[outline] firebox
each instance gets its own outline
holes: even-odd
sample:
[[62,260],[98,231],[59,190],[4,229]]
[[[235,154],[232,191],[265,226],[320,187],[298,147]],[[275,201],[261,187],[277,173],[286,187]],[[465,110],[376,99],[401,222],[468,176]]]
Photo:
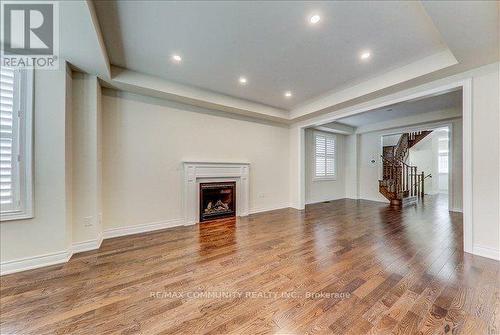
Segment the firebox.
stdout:
[[218,219],[221,218],[234,217],[236,214],[236,182],[212,182],[208,183],[200,183],[200,222]]

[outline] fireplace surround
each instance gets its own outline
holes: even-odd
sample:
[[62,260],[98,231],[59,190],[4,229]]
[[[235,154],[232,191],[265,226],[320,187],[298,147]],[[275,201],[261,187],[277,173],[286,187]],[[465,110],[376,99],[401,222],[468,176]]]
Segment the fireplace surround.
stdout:
[[200,222],[200,184],[205,183],[216,183],[235,182],[235,216],[247,216],[249,213],[249,174],[250,164],[237,162],[199,162],[183,161],[184,175],[184,191],[183,198],[185,222],[186,225],[195,224]]

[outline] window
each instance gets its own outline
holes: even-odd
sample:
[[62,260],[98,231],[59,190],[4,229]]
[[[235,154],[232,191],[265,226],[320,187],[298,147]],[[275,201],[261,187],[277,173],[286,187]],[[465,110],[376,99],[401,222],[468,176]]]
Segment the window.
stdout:
[[32,216],[32,123],[33,72],[29,70],[20,70],[2,67],[0,71],[0,209],[1,221],[28,218]]
[[439,155],[438,168],[438,172],[443,174],[447,174],[448,172],[448,163],[449,165],[448,158],[448,153],[446,152],[444,153],[440,153]]
[[314,163],[314,179],[335,179],[336,175],[336,135],[316,132],[314,135],[314,146],[315,150]]

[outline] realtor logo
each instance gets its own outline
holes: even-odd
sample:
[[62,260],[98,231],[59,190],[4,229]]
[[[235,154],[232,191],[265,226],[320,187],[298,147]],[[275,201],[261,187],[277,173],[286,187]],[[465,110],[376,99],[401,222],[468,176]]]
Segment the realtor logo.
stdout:
[[1,37],[2,47],[1,58],[2,56],[2,66],[11,67],[16,67],[54,69],[58,69],[59,28],[58,24],[59,18],[58,3],[53,1],[2,1],[2,23],[1,27],[2,31]]

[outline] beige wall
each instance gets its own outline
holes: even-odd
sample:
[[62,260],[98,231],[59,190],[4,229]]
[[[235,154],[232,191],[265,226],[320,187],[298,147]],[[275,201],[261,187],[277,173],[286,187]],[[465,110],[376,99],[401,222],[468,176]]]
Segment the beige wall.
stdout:
[[73,236],[72,218],[73,212],[73,172],[72,174],[73,166],[72,158],[73,152],[73,133],[72,129],[73,115],[73,84],[72,71],[70,67],[66,65],[65,105],[66,110],[65,127],[65,156],[66,164],[65,168],[66,210],[66,245],[71,247]]
[[189,107],[157,99],[109,90],[105,90],[102,98],[103,106],[103,211],[105,229],[123,227],[181,219],[183,215],[182,202],[182,161],[236,161],[250,162],[250,212],[289,206],[288,170],[289,166],[289,131],[286,127],[270,125],[196,112]]
[[71,80],[63,63],[59,70],[43,70],[35,71],[34,78],[34,219],[8,221],[0,223],[0,254],[2,262],[58,253],[64,254],[69,247],[69,231],[70,227],[67,222],[69,207],[67,197],[70,191],[67,187],[68,160],[67,153],[71,151],[66,145],[66,139],[72,135],[66,132],[67,114],[71,112],[67,109],[71,104],[66,102],[67,88]]
[[314,133],[320,131],[312,129],[306,129],[305,134],[305,203],[308,204],[331,200],[345,198],[345,157],[344,159],[345,136],[340,134],[335,134],[337,140],[336,145],[336,168],[337,174],[335,180],[314,180]]
[[73,194],[72,209],[72,224],[73,228],[72,239],[74,243],[99,239],[102,234],[102,230],[100,216],[101,212],[100,143],[101,138],[100,133],[101,116],[100,95],[100,86],[95,76],[73,72],[73,101],[72,132],[73,136],[72,175]]

